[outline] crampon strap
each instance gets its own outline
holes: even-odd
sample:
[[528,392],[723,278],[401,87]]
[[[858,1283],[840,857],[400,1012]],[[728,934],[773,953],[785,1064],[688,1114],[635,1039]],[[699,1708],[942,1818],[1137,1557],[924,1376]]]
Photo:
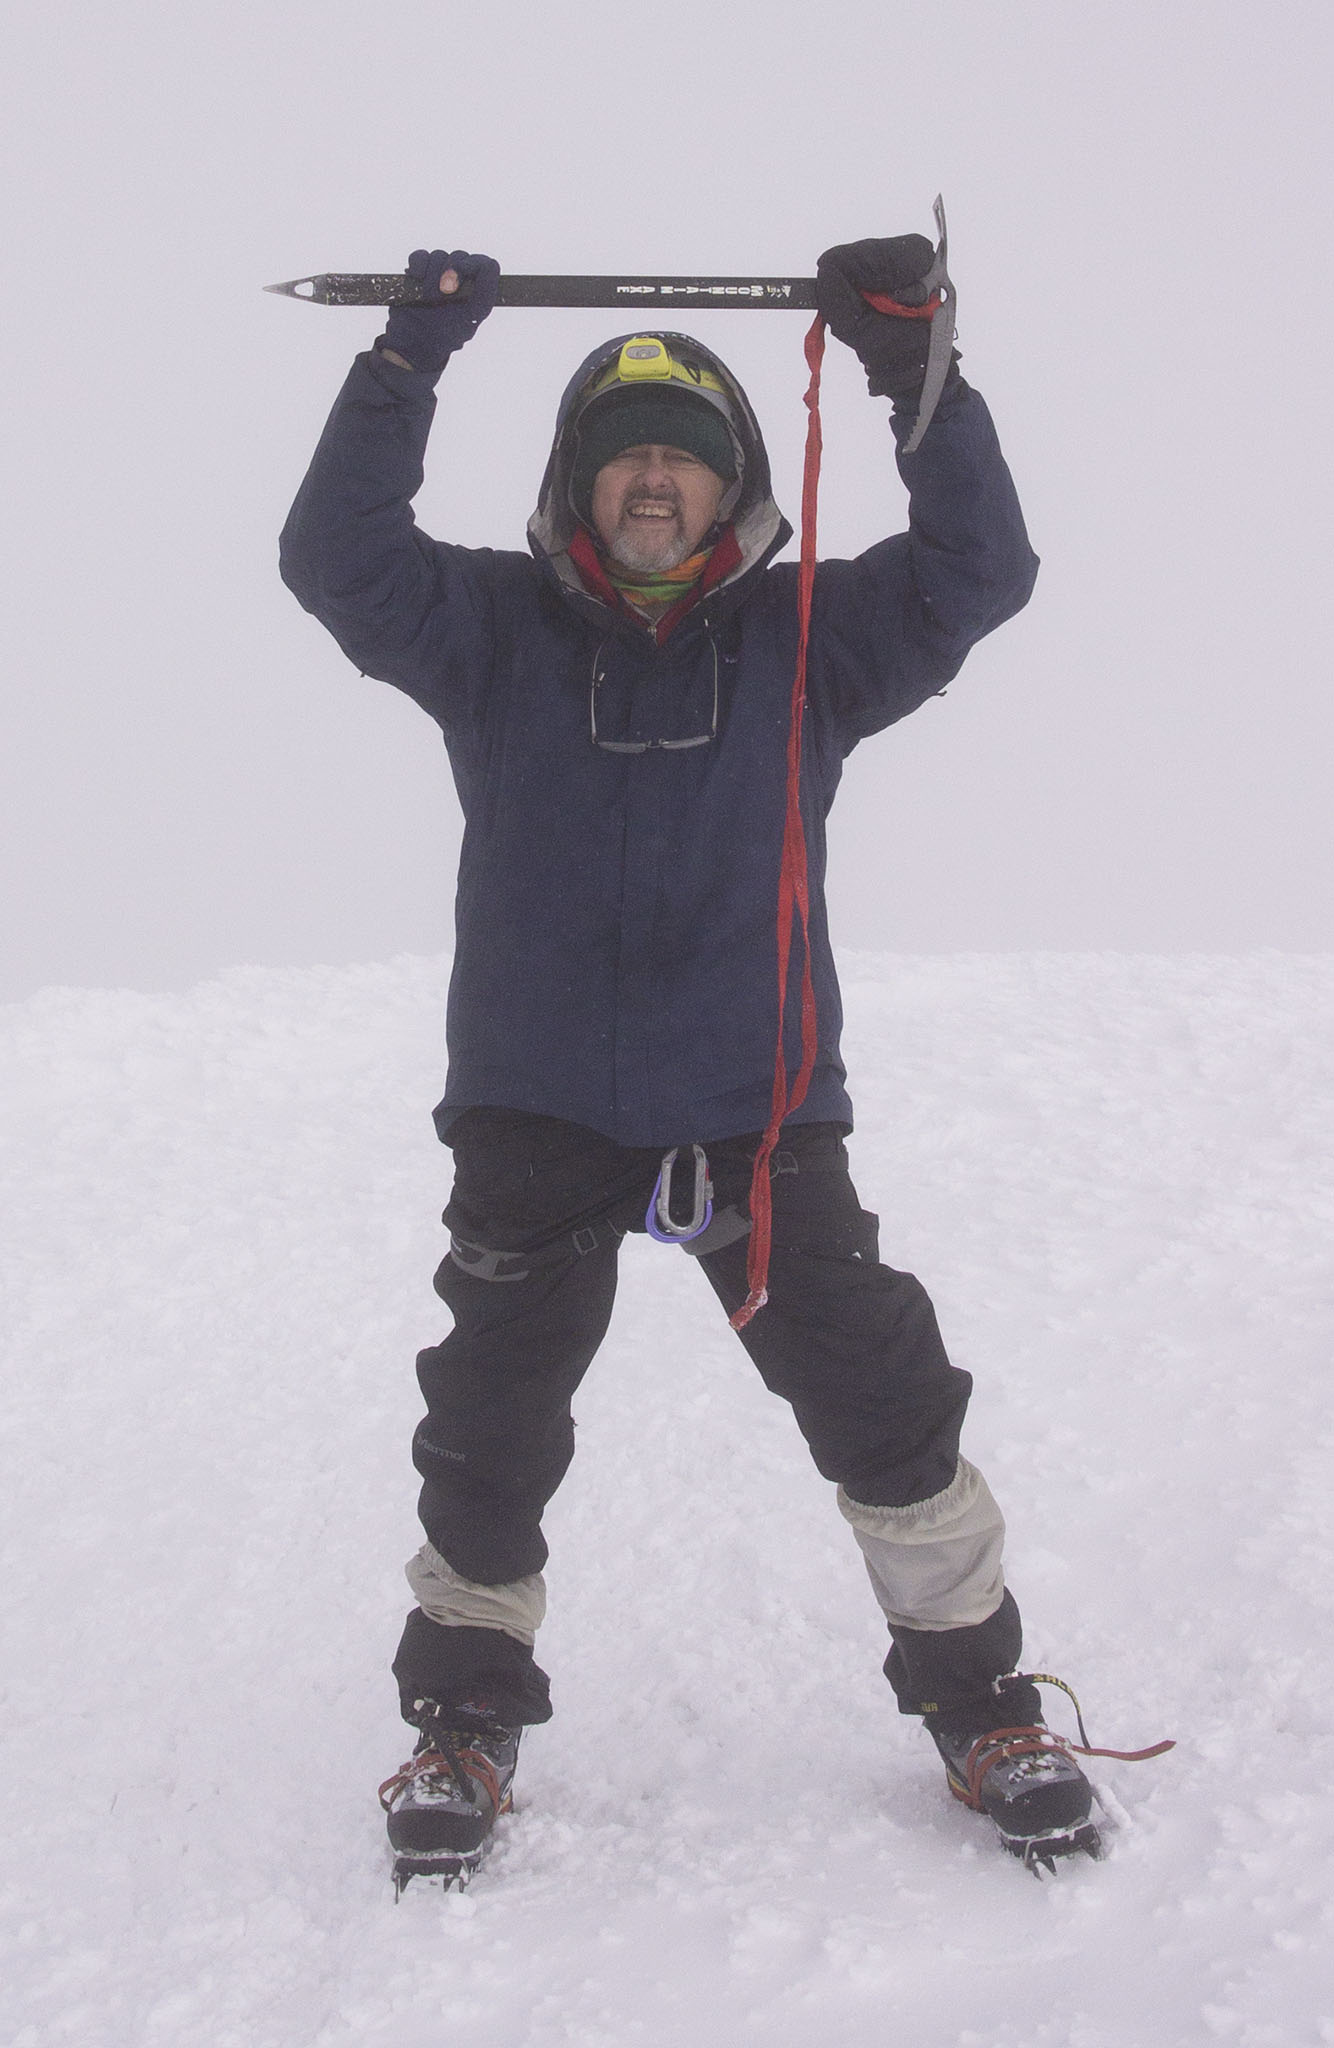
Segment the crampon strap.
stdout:
[[466,1747],[455,1749],[445,1741],[440,1746],[419,1752],[378,1788],[378,1798],[383,1809],[388,1812],[397,1793],[419,1776],[447,1770],[463,1796],[472,1806],[477,1804],[477,1785],[481,1786],[492,1806],[499,1809],[501,1798],[498,1774],[490,1759],[479,1751]]
[[982,1779],[991,1765],[1006,1758],[1052,1750],[1124,1761],[1150,1760],[1175,1748],[1175,1739],[1165,1739],[1147,1747],[1129,1751],[1091,1746],[1077,1697],[1069,1685],[1053,1675],[1034,1672],[1009,1674],[994,1682],[993,1690],[1008,1682],[1052,1685],[1063,1691],[1072,1701],[1081,1740],[1076,1744],[1042,1726],[1029,1725],[991,1730],[975,1743],[969,1753],[967,1767],[970,1793],[977,1797]]

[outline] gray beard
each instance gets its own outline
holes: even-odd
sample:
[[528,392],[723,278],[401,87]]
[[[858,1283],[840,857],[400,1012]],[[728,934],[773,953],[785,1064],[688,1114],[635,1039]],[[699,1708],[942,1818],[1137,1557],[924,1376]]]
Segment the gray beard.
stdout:
[[641,574],[666,572],[679,567],[686,559],[690,551],[686,539],[678,529],[664,529],[657,533],[636,529],[631,522],[623,519],[617,530],[612,551],[613,560],[622,568]]

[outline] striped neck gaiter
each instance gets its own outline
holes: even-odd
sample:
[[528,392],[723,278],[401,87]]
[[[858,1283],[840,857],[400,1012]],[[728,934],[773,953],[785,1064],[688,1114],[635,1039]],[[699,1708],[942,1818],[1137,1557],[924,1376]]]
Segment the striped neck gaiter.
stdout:
[[660,610],[676,603],[700,580],[713,550],[706,548],[690,557],[671,571],[640,573],[621,571],[608,563],[604,564],[606,575],[613,588],[629,603],[641,610]]

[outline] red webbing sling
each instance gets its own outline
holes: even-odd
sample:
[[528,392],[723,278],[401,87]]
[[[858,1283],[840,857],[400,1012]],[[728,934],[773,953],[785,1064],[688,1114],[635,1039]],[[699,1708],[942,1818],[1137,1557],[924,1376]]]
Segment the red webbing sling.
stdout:
[[[800,807],[800,772],[811,604],[816,563],[818,486],[822,448],[819,396],[826,328],[818,314],[805,337],[804,346],[810,377],[804,400],[809,415],[803,469],[798,595],[798,642],[787,751],[785,824],[780,871],[777,928],[778,1029],[770,1118],[755,1156],[749,1202],[752,1223],[748,1256],[746,1300],[729,1319],[733,1329],[742,1330],[766,1301],[772,1225],[770,1162],[783,1120],[805,1099],[817,1053],[817,1021],[809,945],[809,897],[806,846]],[[783,1034],[791,983],[794,916],[799,921],[802,953],[800,1067],[789,1086]],[[941,292],[936,289],[921,306],[908,306],[881,294],[862,293],[874,310],[902,318],[930,320],[941,306]]]
[[[747,1269],[748,1295],[730,1319],[732,1328],[742,1330],[766,1300],[771,1238],[770,1160],[783,1121],[805,1098],[817,1052],[817,1022],[809,943],[809,895],[805,836],[800,807],[800,772],[810,614],[815,569],[818,484],[822,446],[819,406],[820,375],[825,345],[825,322],[817,315],[803,343],[811,378],[804,398],[809,414],[803,471],[798,598],[798,642],[787,750],[785,822],[780,870],[777,927],[778,1030],[770,1118],[755,1156],[749,1203],[752,1222]],[[784,1043],[784,1027],[791,984],[794,917],[799,922],[801,945],[801,1061],[789,1088]]]

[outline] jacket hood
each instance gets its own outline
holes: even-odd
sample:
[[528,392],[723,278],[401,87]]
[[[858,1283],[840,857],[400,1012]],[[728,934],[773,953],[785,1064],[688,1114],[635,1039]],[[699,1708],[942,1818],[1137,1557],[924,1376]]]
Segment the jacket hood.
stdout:
[[561,583],[582,592],[583,583],[568,551],[580,522],[571,503],[570,487],[577,445],[575,428],[599,376],[616,361],[624,344],[640,335],[663,342],[670,351],[709,370],[722,383],[730,410],[729,424],[737,455],[740,482],[723,502],[723,519],[733,527],[740,559],[725,581],[734,582],[788,539],[791,529],[773,500],[769,463],[760,428],[743,388],[719,357],[694,338],[674,331],[644,329],[612,338],[587,356],[567,385],[559,406],[553,444],[541,485],[537,507],[528,524],[529,543],[536,558],[547,560]]

